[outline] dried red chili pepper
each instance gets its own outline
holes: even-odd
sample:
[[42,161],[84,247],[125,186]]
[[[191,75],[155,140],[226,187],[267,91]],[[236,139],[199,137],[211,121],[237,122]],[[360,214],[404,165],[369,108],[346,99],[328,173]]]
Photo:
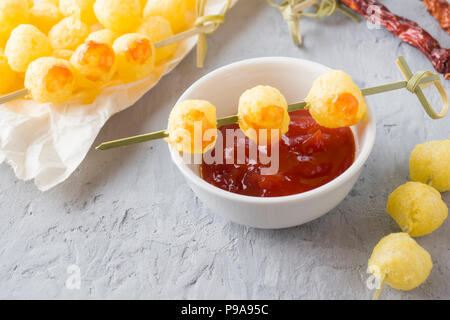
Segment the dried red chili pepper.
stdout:
[[450,77],[450,49],[442,48],[436,39],[435,39],[415,22],[405,18],[396,15],[389,11],[387,7],[374,0],[341,0],[341,2],[362,15],[369,21],[379,24],[404,41],[420,50],[432,63],[434,67],[439,73],[444,74],[446,79]]
[[443,30],[450,34],[450,3],[447,2],[447,0],[422,0],[429,13],[438,21],[440,25]]

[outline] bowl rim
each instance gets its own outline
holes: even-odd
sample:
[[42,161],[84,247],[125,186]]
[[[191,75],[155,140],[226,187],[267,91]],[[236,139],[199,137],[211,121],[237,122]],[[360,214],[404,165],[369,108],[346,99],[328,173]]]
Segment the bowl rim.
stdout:
[[[268,204],[297,201],[305,199],[319,197],[338,188],[348,180],[357,174],[368,158],[374,146],[376,133],[376,121],[372,111],[368,104],[366,114],[368,118],[366,142],[360,146],[360,152],[351,165],[339,176],[327,183],[317,188],[302,193],[284,196],[270,197],[260,197],[244,195],[230,192],[217,187],[205,181],[198,175],[193,172],[183,161],[179,153],[168,144],[171,155],[171,159],[187,179],[194,183],[198,187],[217,196],[230,200],[258,204]],[[316,62],[304,59],[288,57],[263,57],[247,59],[235,62],[229,64],[218,68],[208,73],[197,80],[186,89],[177,101],[177,103],[186,100],[186,96],[189,96],[194,89],[211,78],[219,74],[234,68],[252,64],[256,64],[264,62],[273,62],[306,63],[321,68],[331,70],[331,68]]]

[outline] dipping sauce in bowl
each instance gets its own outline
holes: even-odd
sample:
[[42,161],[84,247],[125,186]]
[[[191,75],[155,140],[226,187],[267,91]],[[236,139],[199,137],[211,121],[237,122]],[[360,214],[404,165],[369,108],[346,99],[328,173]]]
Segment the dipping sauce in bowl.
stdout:
[[[263,175],[260,170],[271,166],[268,164],[263,164],[257,159],[249,157],[249,150],[256,147],[254,142],[243,135],[235,135],[231,137],[235,142],[227,141],[226,129],[240,130],[237,124],[223,126],[218,129],[222,134],[224,146],[234,145],[233,149],[225,147],[221,149],[223,164],[214,162],[210,163],[203,162],[200,168],[201,177],[207,182],[217,187],[227,191],[243,195],[259,197],[271,197],[284,196],[302,193],[319,187],[336,178],[353,164],[355,157],[355,141],[351,129],[347,127],[332,129],[319,126],[306,109],[290,113],[290,123],[289,130],[281,139],[277,146],[279,155],[278,169],[275,174]],[[265,154],[271,157],[271,148],[258,146],[258,156]],[[245,161],[238,161],[238,147],[245,147]],[[207,153],[209,158],[215,158],[218,146]]]

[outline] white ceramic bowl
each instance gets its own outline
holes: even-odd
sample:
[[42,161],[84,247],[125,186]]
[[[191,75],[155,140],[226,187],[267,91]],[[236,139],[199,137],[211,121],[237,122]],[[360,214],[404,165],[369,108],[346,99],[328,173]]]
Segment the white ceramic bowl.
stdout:
[[[359,176],[362,167],[371,152],[374,143],[376,127],[373,115],[370,108],[363,120],[352,128],[356,144],[356,155],[354,163],[340,176],[328,183],[318,188],[301,194],[279,197],[264,198],[245,196],[225,191],[206,182],[199,176],[199,165],[184,164],[179,153],[170,148],[172,159],[185,177],[189,185],[200,199],[213,211],[236,223],[259,228],[284,228],[303,224],[324,215],[340,203],[351,190]],[[305,60],[282,57],[268,57],[241,61],[220,68],[206,75],[197,81],[186,90],[179,100],[194,99],[201,99],[208,100],[217,107],[217,116],[221,117],[236,114],[238,101],[241,94],[247,89],[257,85],[268,85],[278,88],[284,95],[289,103],[301,101],[306,97],[314,80],[330,69],[320,64]]]

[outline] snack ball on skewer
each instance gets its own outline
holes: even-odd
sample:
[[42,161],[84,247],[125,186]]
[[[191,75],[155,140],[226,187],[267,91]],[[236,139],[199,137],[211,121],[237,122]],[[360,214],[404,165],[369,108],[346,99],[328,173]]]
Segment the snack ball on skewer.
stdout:
[[119,33],[124,33],[135,29],[139,24],[141,20],[142,10],[139,0],[97,0],[94,5],[94,10],[97,17],[101,24],[108,29],[112,30]]
[[63,17],[57,6],[50,3],[38,3],[33,6],[29,11],[30,17],[30,23],[35,26],[44,33],[47,34],[53,26],[60,21]]
[[61,49],[74,50],[81,44],[82,44],[89,34],[90,31],[88,25],[87,25],[74,17],[66,17],[60,21],[60,22],[53,26],[48,35],[52,45],[54,49]]
[[422,236],[432,232],[442,225],[448,215],[448,210],[447,206],[442,199],[440,193],[432,187],[419,182],[409,182],[394,190],[388,198],[387,207],[387,211],[397,223],[403,231],[414,237]]
[[[239,125],[244,134],[254,141],[261,145],[266,145],[271,143],[275,139],[270,132],[274,129],[278,131],[278,139],[288,131],[290,120],[288,112],[288,107],[285,97],[274,87],[260,85],[245,91],[241,96],[239,100],[238,116],[239,118]],[[262,132],[260,137],[260,129],[266,130]]]
[[22,24],[28,23],[28,13],[29,5],[26,0],[0,0],[0,46],[3,47],[10,36],[11,31],[19,25]]
[[21,84],[20,78],[18,73],[11,69],[7,59],[2,50],[0,48],[0,74],[2,78],[0,82],[0,94],[5,94],[13,91],[20,87],[20,82]]
[[385,283],[398,290],[411,290],[420,285],[427,279],[433,266],[430,254],[424,249],[413,239],[406,233],[393,233],[383,237],[375,247],[368,262],[369,271],[378,279],[384,279]]
[[154,70],[155,54],[155,48],[150,38],[144,35],[134,33],[126,34],[118,38],[113,44],[113,48],[116,55],[117,65],[117,70],[120,77],[126,81],[132,81],[141,79],[149,75]]
[[43,103],[57,103],[66,101],[71,95],[76,85],[74,71],[69,62],[65,60],[52,57],[43,57],[31,62],[25,75],[25,88],[27,88],[31,96],[36,102]]
[[[137,30],[136,32],[148,36],[154,43],[168,38],[173,36],[172,28],[168,20],[160,16],[150,16],[144,20],[144,21]],[[176,43],[156,49],[155,64],[157,64],[166,59],[172,56],[175,51],[177,47]]]
[[5,54],[12,69],[18,72],[25,72],[29,64],[37,58],[45,56],[50,56],[53,50],[50,42],[46,35],[39,30],[39,29],[32,25],[22,24],[13,30],[10,37],[7,42],[5,49]]
[[169,137],[165,139],[174,149],[180,152],[191,154],[199,154],[204,153],[213,148],[215,144],[217,136],[217,129],[216,108],[210,102],[203,100],[186,100],[176,104],[169,115],[168,128]]
[[342,71],[334,70],[326,72],[315,80],[306,100],[309,106],[309,110],[313,118],[322,126],[330,128],[348,127],[354,125],[360,121],[365,114],[367,109],[364,98],[360,90],[349,75]]
[[118,37],[119,35],[115,32],[111,30],[107,29],[103,29],[90,33],[86,40],[87,41],[91,40],[96,42],[108,44],[112,46],[114,42]]
[[59,0],[59,7],[61,11],[64,16],[74,16],[81,21],[89,25],[93,25],[98,21],[95,15],[93,5],[94,7],[95,0]]
[[79,46],[71,57],[70,61],[74,68],[78,85],[85,88],[96,88],[101,86],[108,82],[113,76],[115,72],[115,54],[111,46],[106,43],[101,43],[90,40]]
[[441,141],[432,141],[417,145],[411,153],[409,163],[411,180],[428,184],[441,192],[450,191],[450,140],[443,140]]
[[147,18],[151,16],[162,16],[170,22],[172,29],[174,33],[179,33],[188,29],[192,26],[195,19],[194,6],[192,6],[192,1],[180,0],[149,0],[143,12],[144,18]]

